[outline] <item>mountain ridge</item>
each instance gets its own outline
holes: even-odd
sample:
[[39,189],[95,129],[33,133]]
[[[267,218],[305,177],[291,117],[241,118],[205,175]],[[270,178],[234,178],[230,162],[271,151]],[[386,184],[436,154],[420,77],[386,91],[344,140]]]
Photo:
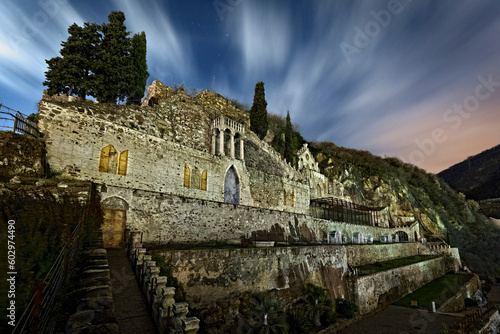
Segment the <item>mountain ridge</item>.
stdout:
[[454,189],[465,194],[469,198],[473,199],[477,201],[495,198],[500,198],[500,144],[470,157],[462,161],[437,174],[440,177]]

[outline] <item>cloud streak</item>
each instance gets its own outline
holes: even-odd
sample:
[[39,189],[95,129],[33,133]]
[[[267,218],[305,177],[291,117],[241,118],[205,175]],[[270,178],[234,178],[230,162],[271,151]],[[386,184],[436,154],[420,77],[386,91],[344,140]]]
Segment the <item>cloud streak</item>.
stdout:
[[[196,0],[189,4],[182,2],[138,2],[133,0],[76,3],[59,0],[44,0],[64,3],[50,22],[43,26],[36,38],[31,38],[20,48],[14,48],[10,38],[22,34],[23,22],[30,20],[43,7],[0,4],[0,92],[8,91],[19,97],[27,91],[39,97],[45,69],[44,59],[56,56],[60,48],[59,41],[67,39],[66,29],[73,22],[102,22],[112,9],[125,11],[127,27],[133,32],[145,31],[148,39],[148,64],[151,80],[158,78],[167,84],[192,83],[199,89],[212,89],[214,73],[216,92],[251,104],[256,81],[264,81],[269,112],[285,115],[289,109],[294,123],[300,124],[302,134],[309,140],[328,140],[342,146],[369,150],[377,155],[397,156],[407,159],[418,147],[415,142],[429,137],[435,128],[444,128],[448,139],[436,146],[435,153],[426,157],[420,166],[434,172],[447,168],[449,164],[499,143],[500,135],[491,123],[498,124],[495,109],[500,101],[500,90],[493,92],[456,131],[443,118],[444,112],[474,92],[478,76],[492,76],[500,82],[500,44],[496,42],[500,27],[500,3],[486,0],[468,1],[443,0],[438,2],[430,0],[412,1],[400,0],[403,10],[371,36],[369,42],[348,62],[340,46],[344,41],[353,44],[358,28],[364,31],[377,22],[373,14],[388,9],[391,1],[325,1],[291,2],[283,0],[267,1],[239,1],[226,12],[222,21],[211,3]],[[235,3],[221,0],[225,4]]]

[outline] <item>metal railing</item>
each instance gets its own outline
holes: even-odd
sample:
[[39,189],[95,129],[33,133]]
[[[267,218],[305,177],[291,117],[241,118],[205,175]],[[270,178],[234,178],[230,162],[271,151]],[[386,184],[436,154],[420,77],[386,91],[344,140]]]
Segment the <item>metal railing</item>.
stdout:
[[[3,105],[0,102],[0,128],[5,129],[9,129],[17,133],[23,134],[30,135],[37,138],[41,137],[41,134],[36,123],[27,119],[27,116],[18,111],[12,109]],[[7,111],[2,110],[6,109]]]
[[354,203],[349,202],[344,200],[332,197],[312,199],[310,202],[310,215],[316,218],[349,223],[359,225],[378,226],[380,221],[379,210]]
[[83,218],[74,229],[66,243],[64,243],[61,250],[44,280],[37,285],[35,293],[28,304],[24,312],[17,322],[12,334],[31,333],[52,333],[56,325],[53,309],[54,303],[56,299],[61,292],[64,284],[68,282],[72,265],[74,264],[79,244],[83,229],[82,226],[85,218]]

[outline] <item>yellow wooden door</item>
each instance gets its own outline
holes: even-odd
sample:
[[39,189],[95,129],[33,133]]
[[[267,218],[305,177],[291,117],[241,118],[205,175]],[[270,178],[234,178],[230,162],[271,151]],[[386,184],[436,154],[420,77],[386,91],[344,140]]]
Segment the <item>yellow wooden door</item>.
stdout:
[[107,209],[103,209],[104,217],[104,222],[102,226],[104,248],[111,248],[122,247],[124,242],[124,236],[126,216],[126,210]]

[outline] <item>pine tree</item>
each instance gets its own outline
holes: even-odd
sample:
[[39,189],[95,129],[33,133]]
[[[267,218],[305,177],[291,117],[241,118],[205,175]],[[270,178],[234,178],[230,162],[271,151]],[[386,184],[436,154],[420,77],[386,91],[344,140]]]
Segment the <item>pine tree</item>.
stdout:
[[120,11],[112,11],[108,17],[109,23],[102,24],[101,29],[103,36],[97,64],[97,69],[95,86],[96,92],[95,96],[99,102],[111,102],[116,103],[117,100],[124,101],[127,95],[127,92],[131,78],[130,70],[130,40],[128,37],[129,33],[124,25],[125,17],[124,13]]
[[267,103],[265,99],[264,83],[261,81],[256,84],[254,97],[253,104],[250,110],[250,129],[255,133],[262,139],[267,133],[268,128],[267,111]]
[[127,97],[127,104],[140,104],[141,100],[144,95],[146,85],[149,74],[147,70],[147,64],[146,57],[147,47],[146,36],[144,32],[139,33],[141,34],[136,34],[132,37],[131,44],[131,51],[130,56],[131,58],[129,71],[132,75]]
[[294,161],[294,157],[292,143],[293,129],[290,116],[288,110],[287,112],[285,128],[285,133],[284,131],[285,138],[284,157],[289,163],[293,163]]
[[78,96],[84,98],[89,94],[101,102],[109,102],[124,101],[126,97],[130,102],[138,101],[142,98],[148,76],[146,60],[146,37],[144,32],[135,36],[131,40],[124,24],[125,16],[123,12],[113,11],[108,17],[109,23],[98,25],[94,23],[85,23],[83,27],[73,24],[68,29],[69,35],[68,40],[62,43],[61,56],[46,60],[48,67],[46,74],[46,79],[43,84],[47,86],[49,95],[60,93]]
[[62,48],[60,52],[62,57],[55,57],[45,61],[49,67],[46,73],[46,80],[43,84],[47,86],[49,95],[53,95],[59,93],[78,96],[84,99],[88,95],[92,95],[92,85],[95,69],[95,61],[97,57],[100,40],[100,36],[98,31],[99,25],[92,23],[85,23],[83,28],[73,23],[68,29],[69,36],[67,41],[61,43]]

